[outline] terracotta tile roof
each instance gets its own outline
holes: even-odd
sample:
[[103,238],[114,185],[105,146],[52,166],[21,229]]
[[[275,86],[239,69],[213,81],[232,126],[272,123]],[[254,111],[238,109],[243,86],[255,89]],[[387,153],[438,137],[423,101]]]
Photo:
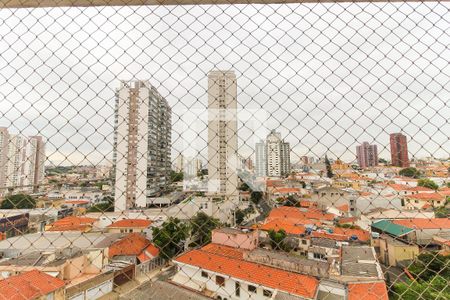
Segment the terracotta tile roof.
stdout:
[[283,181],[281,180],[267,180],[266,182],[266,186],[268,187],[272,187],[279,186],[283,185]]
[[444,199],[444,196],[436,192],[434,193],[421,193],[410,195],[404,196],[408,198],[415,199],[425,201],[439,201]]
[[152,223],[152,221],[143,219],[122,219],[124,220],[120,220],[113,223],[108,226],[110,228],[145,228],[149,227]]
[[307,200],[300,200],[299,205],[300,203],[300,207],[308,208],[317,206],[317,204],[318,203]]
[[364,283],[354,283],[348,284],[348,300],[388,300],[388,296],[386,287],[385,282],[368,282]]
[[344,204],[342,205],[336,207],[336,208],[341,211],[344,212],[348,212],[349,210],[349,206],[348,204]]
[[415,186],[417,187],[413,187],[409,188],[410,191],[417,192],[431,192],[434,190],[426,187],[420,186]]
[[393,220],[391,221],[395,224],[404,226],[413,229],[450,229],[450,219],[446,218],[434,218],[430,219],[426,218],[414,218],[416,219],[411,219]]
[[330,233],[322,231],[314,231],[311,233],[311,237],[319,238],[323,238],[328,239],[339,241],[348,241],[349,239],[350,238],[346,235],[334,233]]
[[389,184],[388,186],[392,188],[397,191],[407,191],[411,188],[407,185],[399,184]]
[[113,243],[109,248],[109,257],[113,257],[117,255],[124,255],[137,256],[143,252],[151,243],[151,242],[142,235],[138,233],[131,233],[123,238]]
[[359,219],[356,217],[343,217],[345,218],[340,218],[338,221],[339,224],[353,223],[357,221]]
[[266,231],[273,230],[278,231],[282,229],[283,230],[288,234],[298,235],[300,234],[304,234],[305,232],[305,227],[302,225],[297,225],[289,221],[284,221],[280,219],[276,219],[268,222],[264,224],[260,227],[260,229]]
[[39,297],[44,296],[54,291],[64,287],[65,285],[64,281],[37,270],[32,270],[0,281],[0,300],[18,300],[35,299]]
[[295,224],[297,220],[306,219],[325,220],[329,221],[334,220],[335,216],[332,214],[327,214],[315,208],[311,208],[306,211],[301,211],[299,208],[282,206],[283,207],[273,208],[266,220],[269,221],[277,219],[281,219]]
[[335,227],[333,230],[334,233],[340,235],[346,235],[349,239],[353,236],[356,236],[360,242],[361,241],[365,242],[368,241],[370,239],[370,235],[369,232],[361,229],[357,229],[345,228]]
[[276,187],[273,189],[273,193],[279,193],[283,194],[294,193],[299,193],[301,189],[297,188],[280,187]]
[[152,244],[148,245],[137,257],[141,263],[152,259],[158,256],[159,254],[159,249]]
[[87,204],[91,202],[88,200],[67,200],[63,202],[65,203],[63,204]]
[[215,254],[221,255],[236,259],[243,259],[245,251],[242,249],[226,246],[218,244],[211,243],[201,248],[202,251],[210,253]]
[[301,296],[307,298],[314,298],[317,288],[319,283],[317,279],[313,277],[286,271],[247,261],[236,259],[199,250],[193,250],[184,254],[173,260],[176,262],[192,265],[200,268],[225,275],[256,284]]
[[68,216],[53,223],[49,229],[46,230],[49,231],[84,231],[92,226],[95,221],[98,219],[85,217]]

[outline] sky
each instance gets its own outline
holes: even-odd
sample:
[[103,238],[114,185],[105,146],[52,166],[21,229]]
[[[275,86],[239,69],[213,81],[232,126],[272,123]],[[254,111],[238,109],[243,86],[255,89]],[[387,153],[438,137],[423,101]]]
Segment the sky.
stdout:
[[0,126],[8,127],[10,132],[28,135],[41,135],[46,138],[48,161],[59,165],[108,163],[112,160],[115,92],[120,80],[149,80],[167,100],[172,108],[172,158],[183,152],[190,156],[200,155],[206,162],[207,136],[207,73],[215,69],[234,70],[238,78],[239,152],[242,156],[252,156],[256,142],[264,138],[273,129],[279,131],[292,148],[291,161],[295,163],[303,155],[321,157],[326,153],[331,157],[354,162],[356,145],[365,141],[378,145],[380,157],[389,158],[389,133],[402,132],[408,137],[410,157],[450,157],[449,121],[450,111],[450,16],[448,3],[329,3],[324,4],[109,7],[0,10]]

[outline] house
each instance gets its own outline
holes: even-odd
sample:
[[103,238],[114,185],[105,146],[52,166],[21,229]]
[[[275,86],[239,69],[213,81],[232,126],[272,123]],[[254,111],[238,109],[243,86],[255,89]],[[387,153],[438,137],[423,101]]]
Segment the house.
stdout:
[[5,300],[51,299],[60,300],[65,299],[65,285],[64,281],[44,273],[37,270],[32,270],[15,276],[10,277],[6,279],[0,280],[0,299]]
[[173,261],[177,267],[177,272],[172,281],[216,299],[234,299],[241,296],[254,299],[273,299],[274,296],[280,294],[290,294],[296,299],[314,299],[315,297],[319,282],[315,277],[287,271],[245,260],[238,255],[236,255],[239,250],[228,247],[227,251],[220,250],[214,251],[202,249],[192,250],[177,257]]
[[383,234],[376,238],[373,239],[373,245],[375,248],[380,262],[387,266],[395,266],[404,267],[412,262],[419,254],[419,249],[418,245],[401,240],[385,234]]
[[152,221],[143,219],[125,219],[114,222],[108,226],[107,227],[107,231],[111,233],[142,233],[150,228]]
[[69,216],[55,222],[51,224],[46,226],[46,231],[71,231],[88,232],[92,230],[93,226],[97,219],[85,217]]
[[108,256],[110,259],[119,258],[123,260],[129,261],[135,264],[142,263],[155,258],[159,255],[159,249],[156,247],[147,239],[142,235],[138,233],[130,233],[123,238],[116,241],[109,246],[108,252]]
[[82,252],[74,247],[71,248],[45,251],[35,251],[12,258],[0,261],[0,273],[2,277],[7,277],[25,272],[31,270],[36,269],[68,282],[83,275],[90,274],[99,274],[107,261],[103,249]]
[[107,248],[115,241],[120,238],[124,234],[115,234],[100,232],[88,232],[86,233],[78,231],[62,231],[60,232],[48,231],[46,232],[42,232],[34,233],[13,237],[0,241],[0,251],[4,258],[14,258],[19,256],[37,251],[42,252],[47,252],[59,249],[71,248],[75,248],[82,251]]
[[257,230],[242,229],[230,228],[220,228],[212,230],[212,243],[219,244],[232,247],[250,250],[254,249],[258,247],[259,237]]
[[415,239],[415,229],[410,228],[402,225],[400,224],[396,224],[391,220],[381,220],[372,224],[371,227],[372,233],[377,233],[381,234],[384,233],[396,239],[402,239],[406,241]]
[[318,203],[318,207],[321,209],[325,209],[331,206],[339,206],[343,204],[349,204],[352,209],[354,203],[348,203],[351,197],[351,193],[343,189],[332,187],[323,187],[315,190],[311,196],[311,201]]
[[356,282],[348,284],[348,290],[347,294],[348,296],[347,300],[389,300],[386,285],[384,281],[373,281],[371,282]]
[[411,210],[424,209],[428,207],[439,207],[445,205],[445,197],[441,194],[437,192],[431,193],[420,193],[408,195],[403,197],[403,201],[402,203],[406,210]]
[[427,245],[432,241],[434,236],[450,235],[450,219],[446,218],[433,218],[429,219],[417,218],[410,219],[394,220],[392,222],[397,225],[405,227],[415,231],[415,235],[414,238],[410,238],[409,240],[420,245]]

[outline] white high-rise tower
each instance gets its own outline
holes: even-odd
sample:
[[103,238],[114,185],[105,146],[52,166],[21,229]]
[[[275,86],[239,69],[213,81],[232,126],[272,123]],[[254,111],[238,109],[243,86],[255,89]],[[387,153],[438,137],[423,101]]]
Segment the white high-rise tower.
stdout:
[[119,211],[139,207],[146,207],[148,198],[161,194],[168,185],[171,167],[170,155],[171,137],[171,110],[167,102],[149,82],[143,81],[122,82],[116,94],[114,150],[115,198],[115,210]]

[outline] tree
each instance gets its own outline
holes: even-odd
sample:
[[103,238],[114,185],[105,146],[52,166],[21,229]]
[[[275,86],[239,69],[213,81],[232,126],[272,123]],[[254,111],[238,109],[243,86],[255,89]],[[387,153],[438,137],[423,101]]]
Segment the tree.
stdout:
[[440,255],[436,252],[424,252],[417,257],[415,262],[407,268],[415,280],[409,280],[405,282],[398,283],[393,286],[393,299],[407,299],[414,300],[419,298],[422,299],[440,299],[438,300],[450,299],[450,287],[447,281],[450,276],[450,255],[445,256]]
[[449,181],[446,185],[449,189],[450,187],[450,183]]
[[182,223],[179,219],[170,217],[168,220],[163,223],[161,227],[155,227],[152,229],[153,239],[153,243],[160,249],[161,253],[161,257],[165,259],[170,259],[180,253],[181,253],[184,247],[184,243],[187,237],[188,233],[188,226],[184,223]]
[[242,224],[245,218],[246,214],[241,209],[237,209],[235,212],[235,223],[238,225]]
[[432,180],[427,178],[423,178],[418,180],[418,186],[420,186],[428,188],[435,190],[436,190],[440,187]]
[[379,158],[378,162],[383,164],[387,164],[389,162],[385,159],[381,158]]
[[277,250],[284,250],[286,247],[285,243],[285,239],[287,235],[285,231],[282,229],[278,231],[272,230],[269,231],[269,236],[270,242],[272,249]]
[[405,168],[399,171],[399,175],[412,178],[419,178],[420,176],[420,171],[413,167],[407,167],[409,168]]
[[259,191],[252,191],[250,195],[250,199],[254,204],[258,204],[261,199],[262,199],[263,195],[263,193]]
[[17,194],[15,195],[10,195],[6,197],[3,201],[0,206],[1,209],[29,209],[36,208],[36,200],[30,196],[25,194]]
[[330,162],[326,154],[325,157],[325,163],[327,175],[328,178],[332,178],[334,175],[332,171],[331,163]]
[[178,182],[183,181],[184,176],[183,173],[184,172],[179,172],[171,171],[170,176],[172,182]]
[[103,198],[103,202],[98,204],[94,205],[87,209],[87,212],[110,212],[114,211],[114,198],[110,196],[107,196]]
[[414,263],[408,268],[412,275],[416,278],[425,281],[432,279],[437,273],[445,278],[450,278],[450,255],[445,256],[441,255],[436,252],[424,252],[419,255]]
[[286,200],[285,205],[286,206],[290,206],[292,207],[297,206],[299,201],[298,200],[295,196],[291,195],[289,195]]
[[196,216],[191,219],[191,237],[193,238],[192,242],[193,246],[203,246],[207,244],[211,241],[211,231],[219,226],[219,220],[209,216],[203,212],[198,212]]
[[244,182],[244,184],[243,182],[239,188],[239,190],[244,191],[249,191],[250,189],[249,185],[248,184]]

